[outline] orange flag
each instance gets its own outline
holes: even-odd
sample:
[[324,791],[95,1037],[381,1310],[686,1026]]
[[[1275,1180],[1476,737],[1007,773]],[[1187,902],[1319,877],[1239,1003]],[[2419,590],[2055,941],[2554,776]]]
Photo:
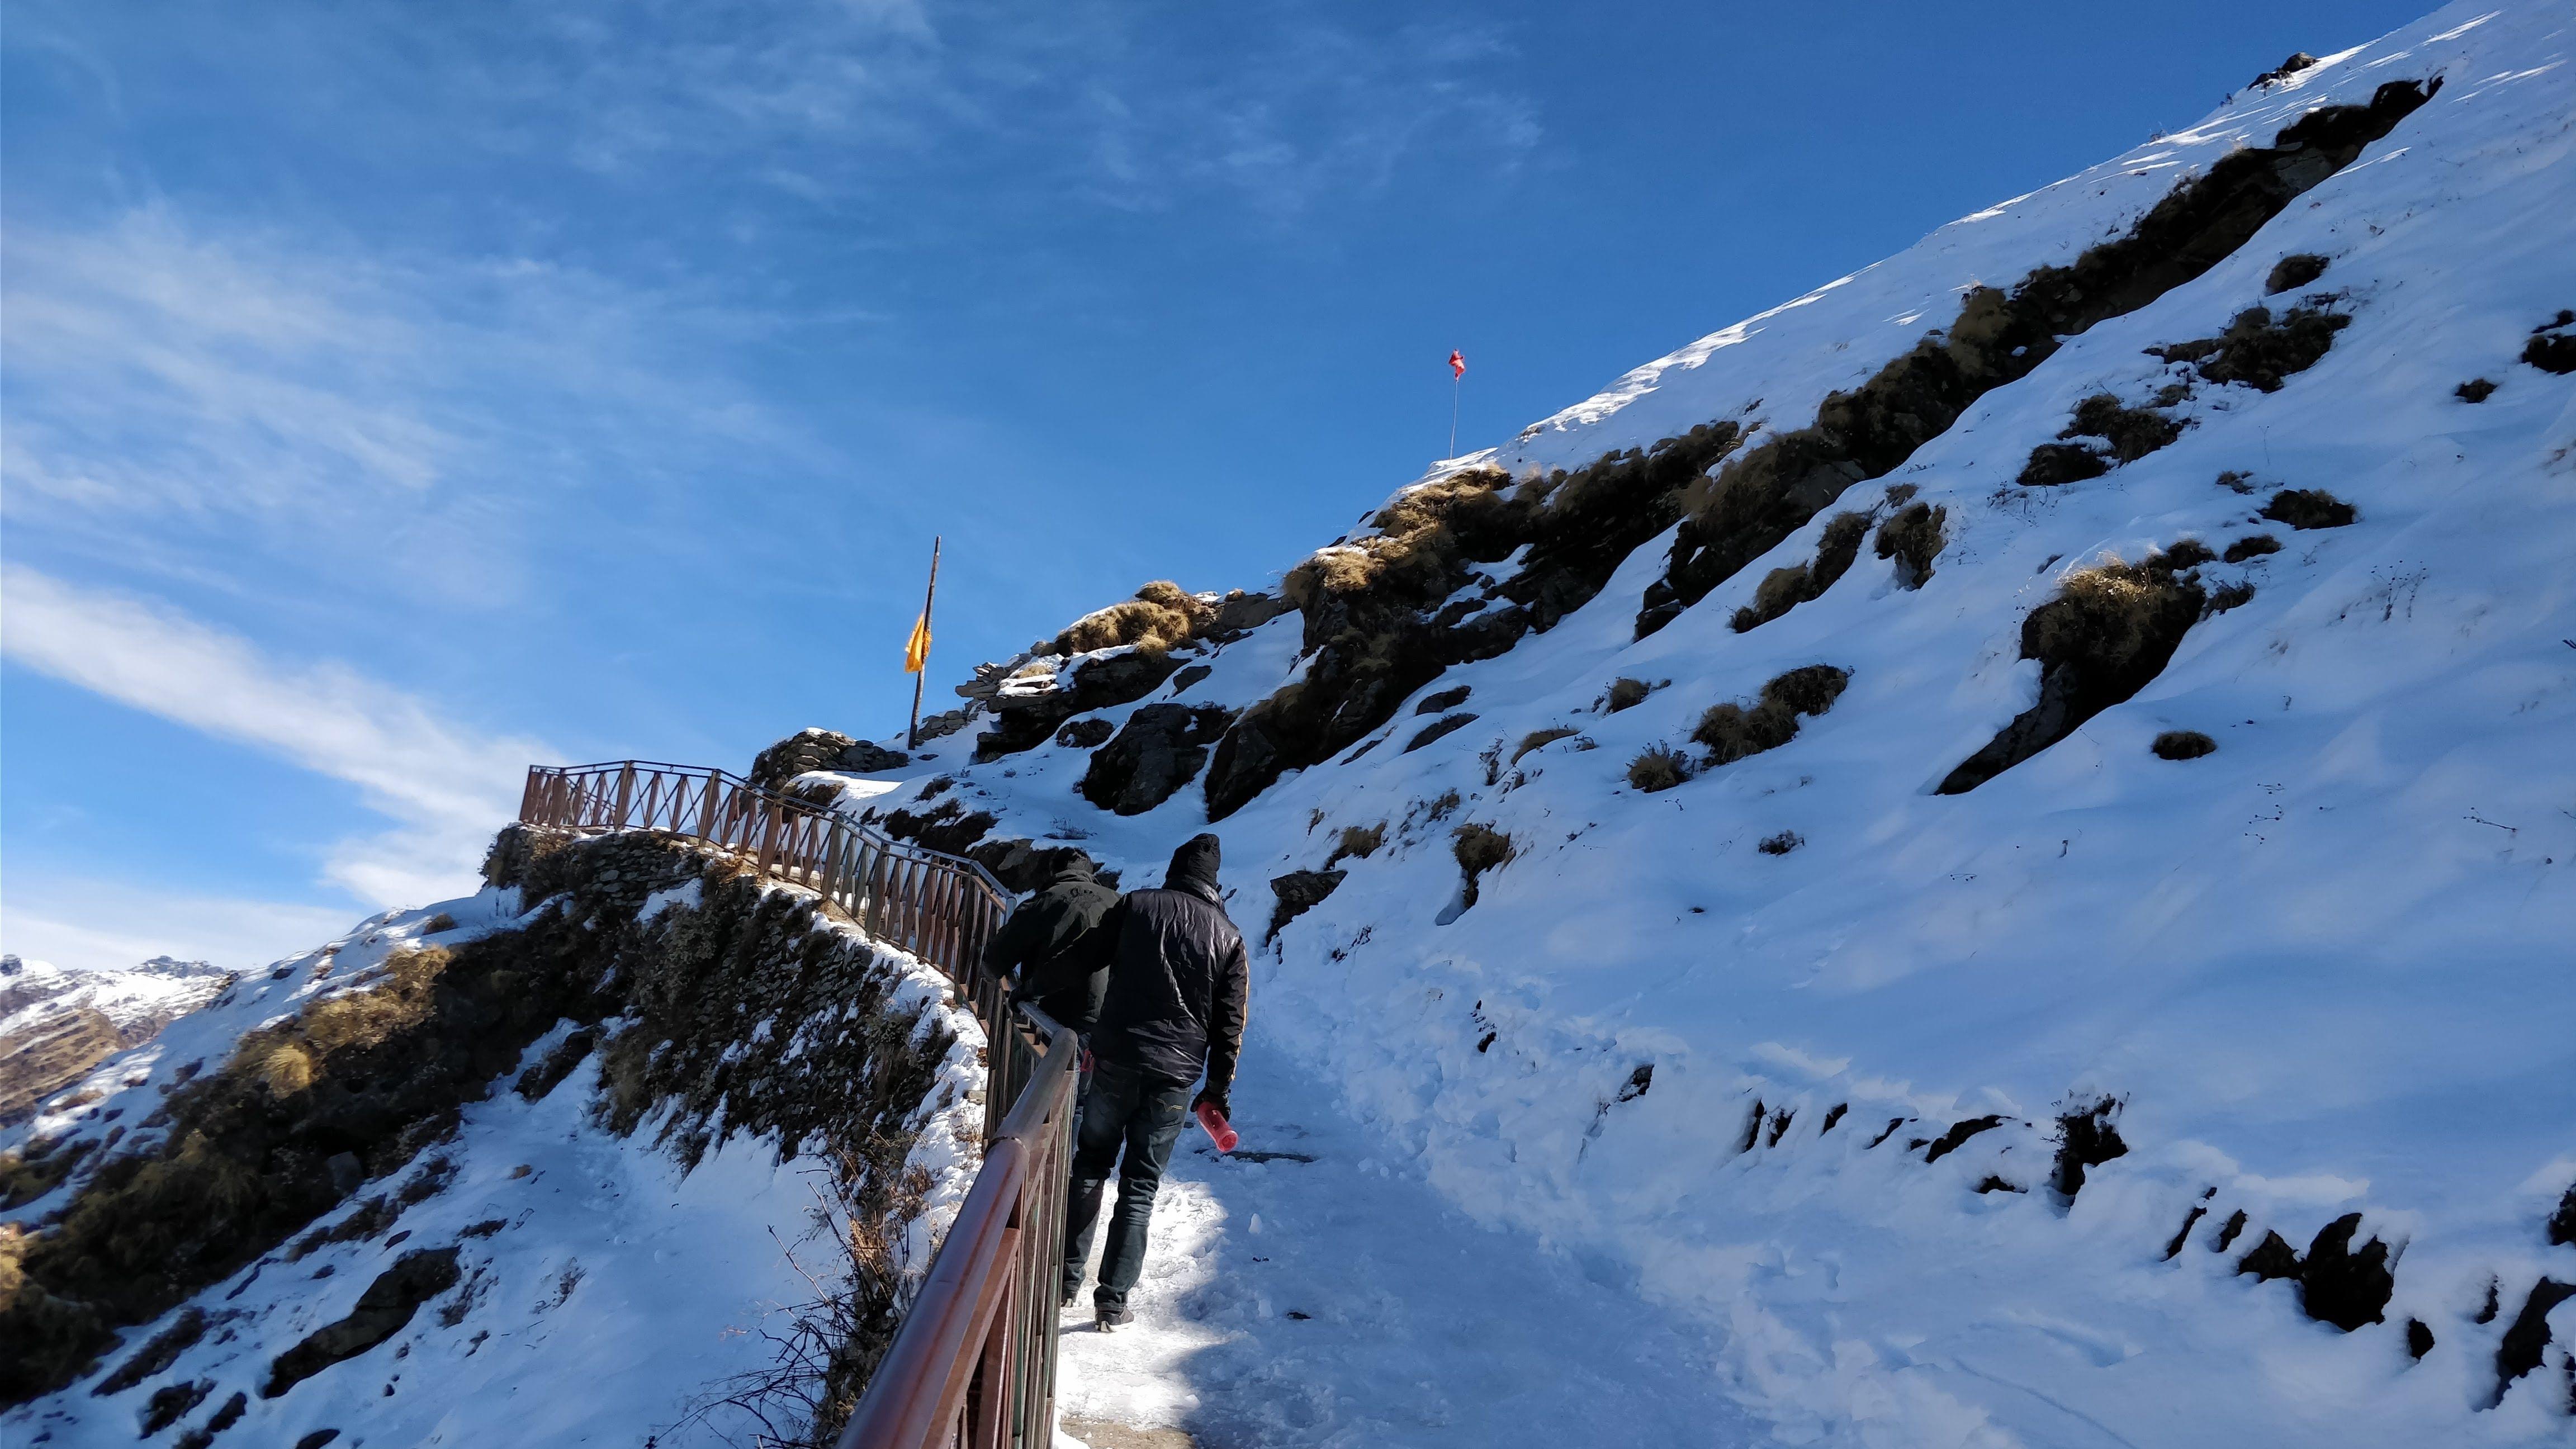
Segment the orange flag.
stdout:
[[912,673],[922,673],[925,669],[931,646],[931,634],[927,612],[919,617],[907,643],[905,658],[905,671]]

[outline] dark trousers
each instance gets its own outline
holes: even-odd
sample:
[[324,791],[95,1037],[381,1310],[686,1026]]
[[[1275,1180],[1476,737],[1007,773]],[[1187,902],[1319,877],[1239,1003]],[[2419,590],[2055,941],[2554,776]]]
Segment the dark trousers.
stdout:
[[1097,1060],[1081,1107],[1067,1219],[1063,1295],[1077,1292],[1094,1239],[1109,1175],[1118,1172],[1119,1189],[1094,1301],[1103,1306],[1121,1306],[1141,1275],[1154,1199],[1171,1151],[1189,1117],[1190,1084],[1173,1085],[1147,1078],[1125,1064]]

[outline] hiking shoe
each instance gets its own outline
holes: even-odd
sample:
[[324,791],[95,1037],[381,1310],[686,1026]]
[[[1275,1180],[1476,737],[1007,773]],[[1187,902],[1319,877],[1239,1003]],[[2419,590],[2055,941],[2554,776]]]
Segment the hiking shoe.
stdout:
[[1127,1324],[1132,1318],[1131,1310],[1123,1303],[1095,1302],[1096,1321],[1099,1327],[1105,1331]]

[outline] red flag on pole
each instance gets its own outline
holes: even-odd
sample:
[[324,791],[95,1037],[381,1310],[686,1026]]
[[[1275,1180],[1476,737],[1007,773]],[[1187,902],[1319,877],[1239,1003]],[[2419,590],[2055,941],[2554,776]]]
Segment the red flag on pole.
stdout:
[[1449,358],[1449,364],[1453,370],[1453,380],[1462,376],[1465,369],[1462,353],[1454,349]]

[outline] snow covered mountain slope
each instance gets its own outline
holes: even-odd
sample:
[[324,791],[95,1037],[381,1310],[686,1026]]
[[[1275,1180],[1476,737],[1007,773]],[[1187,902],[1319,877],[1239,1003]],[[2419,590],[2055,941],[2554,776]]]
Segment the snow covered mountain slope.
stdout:
[[841,1412],[894,1328],[896,1300],[927,1262],[979,1159],[982,1034],[936,970],[816,914],[810,893],[759,884],[740,862],[641,836],[576,843],[514,828],[494,853],[495,885],[471,898],[373,917],[339,940],[242,980],[141,1048],[118,1054],[0,1141],[0,1402],[0,1442],[30,1445],[187,1444],[736,1444]]
[[155,957],[130,970],[72,971],[10,955],[0,957],[0,1125],[22,1121],[41,1099],[71,1083],[114,1052],[146,1042],[165,1025],[217,996],[232,981],[232,973],[206,963]]
[[1215,821],[1238,919],[1259,938],[1253,1031],[1382,1137],[1382,1154],[1481,1222],[1540,1235],[1646,1298],[1723,1327],[1715,1374],[1790,1443],[1875,1444],[2565,1444],[2576,1386],[2576,644],[2576,17],[2561,3],[2453,6],[2384,39],[2249,88],[2197,126],[1938,230],[1907,253],[1675,352],[1495,449],[1445,463],[1280,583],[1292,613],[1161,592],[1084,621],[1034,655],[981,671],[943,736],[845,806],[1025,877],[1046,852],[1077,848],[1148,882],[1173,844]]

